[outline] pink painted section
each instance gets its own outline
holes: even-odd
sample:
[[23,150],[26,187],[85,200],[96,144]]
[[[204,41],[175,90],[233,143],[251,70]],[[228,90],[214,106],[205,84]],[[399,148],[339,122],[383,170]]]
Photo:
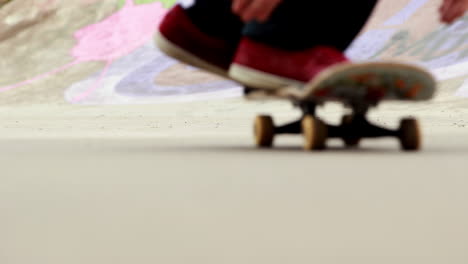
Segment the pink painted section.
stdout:
[[128,54],[147,42],[152,38],[162,17],[167,12],[159,1],[152,4],[140,5],[134,5],[132,0],[127,0],[126,4],[121,10],[99,23],[88,26],[76,32],[75,37],[78,43],[72,50],[72,55],[77,59],[84,61],[106,61],[113,60]]
[[[129,54],[149,41],[155,33],[160,22],[163,16],[167,11],[160,2],[142,5],[135,5],[132,0],[126,0],[126,5],[121,9],[101,22],[87,26],[75,32],[74,36],[77,43],[70,53],[74,58],[73,62],[25,81],[4,87],[0,87],[0,92],[2,92],[23,86],[38,81],[65,70],[70,67],[81,62],[94,61],[106,61],[107,65],[95,84],[86,92],[72,100],[77,101],[85,98],[97,88],[103,76],[110,66],[112,61]],[[46,4],[54,4],[55,0],[48,0]],[[89,0],[86,3],[95,1]]]

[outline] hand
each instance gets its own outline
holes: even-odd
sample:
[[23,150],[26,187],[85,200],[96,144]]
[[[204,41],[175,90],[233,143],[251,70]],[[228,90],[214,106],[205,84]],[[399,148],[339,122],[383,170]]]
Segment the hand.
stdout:
[[447,23],[451,23],[455,21],[457,19],[463,16],[468,9],[468,0],[443,0],[443,4],[439,10],[441,18],[441,21]]
[[239,16],[245,22],[252,21],[250,20],[255,20],[259,22],[265,22],[269,18],[271,14],[275,9],[283,0],[232,0],[232,11]]

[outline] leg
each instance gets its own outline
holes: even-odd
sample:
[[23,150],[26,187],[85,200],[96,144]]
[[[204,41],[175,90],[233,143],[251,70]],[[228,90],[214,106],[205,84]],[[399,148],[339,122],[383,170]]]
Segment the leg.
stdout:
[[318,45],[332,46],[342,51],[346,49],[362,28],[370,15],[378,0],[340,1],[285,0],[273,13],[270,19],[265,23],[252,22],[247,24],[243,31],[244,35],[256,41],[287,50],[299,50],[308,49]]
[[195,25],[202,31],[211,36],[227,40],[236,47],[239,41],[244,24],[238,17],[231,12],[231,4],[232,0],[197,0],[194,4],[186,10],[187,14]]
[[235,45],[239,42],[241,34],[254,40],[286,50],[298,50],[307,49],[319,45],[332,46],[342,51],[346,49],[362,28],[376,5],[377,0],[344,1],[336,1],[284,0],[274,12],[269,20],[265,23],[251,22],[245,25],[238,17],[231,12],[232,0],[198,0],[185,11],[192,21],[199,29],[212,36],[228,40]]

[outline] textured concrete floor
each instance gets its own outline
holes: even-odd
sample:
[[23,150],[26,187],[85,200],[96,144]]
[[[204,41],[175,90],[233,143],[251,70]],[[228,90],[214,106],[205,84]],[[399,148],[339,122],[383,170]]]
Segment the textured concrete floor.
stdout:
[[[279,138],[275,150],[257,150],[252,146],[251,121],[256,112],[275,112],[280,120],[286,120],[295,114],[288,105],[279,103],[265,104],[230,100],[171,105],[101,107],[61,106],[33,106],[2,109],[0,161],[2,165],[0,180],[0,262],[9,264],[26,263],[249,263],[466,263],[468,259],[468,182],[466,160],[468,156],[468,134],[465,126],[468,115],[462,108],[447,116],[435,101],[429,115],[425,105],[414,106],[412,114],[421,117],[425,134],[425,149],[419,153],[401,153],[395,140],[366,141],[360,150],[343,150],[339,141],[331,142],[331,150],[318,153],[306,153],[301,150],[301,139],[297,137]],[[401,114],[408,112],[406,106],[389,106],[373,114],[373,119],[393,127]],[[339,108],[331,107],[323,111],[332,121],[340,116]]]

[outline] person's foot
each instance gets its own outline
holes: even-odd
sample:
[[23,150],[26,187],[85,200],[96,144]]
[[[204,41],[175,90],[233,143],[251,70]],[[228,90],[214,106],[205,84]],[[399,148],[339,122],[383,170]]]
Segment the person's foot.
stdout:
[[241,41],[229,70],[229,77],[242,84],[252,88],[271,89],[277,89],[292,85],[302,85],[310,80],[321,71],[335,64],[347,62],[348,60],[342,52],[331,47],[319,46],[303,51],[288,51],[275,48],[262,43],[257,42],[244,37]]
[[227,77],[227,71],[230,65],[236,49],[233,45],[222,39],[211,36],[203,32],[193,24],[183,8],[178,4],[168,12],[160,25],[159,30],[156,35],[155,41],[159,49],[171,57],[190,65]]

